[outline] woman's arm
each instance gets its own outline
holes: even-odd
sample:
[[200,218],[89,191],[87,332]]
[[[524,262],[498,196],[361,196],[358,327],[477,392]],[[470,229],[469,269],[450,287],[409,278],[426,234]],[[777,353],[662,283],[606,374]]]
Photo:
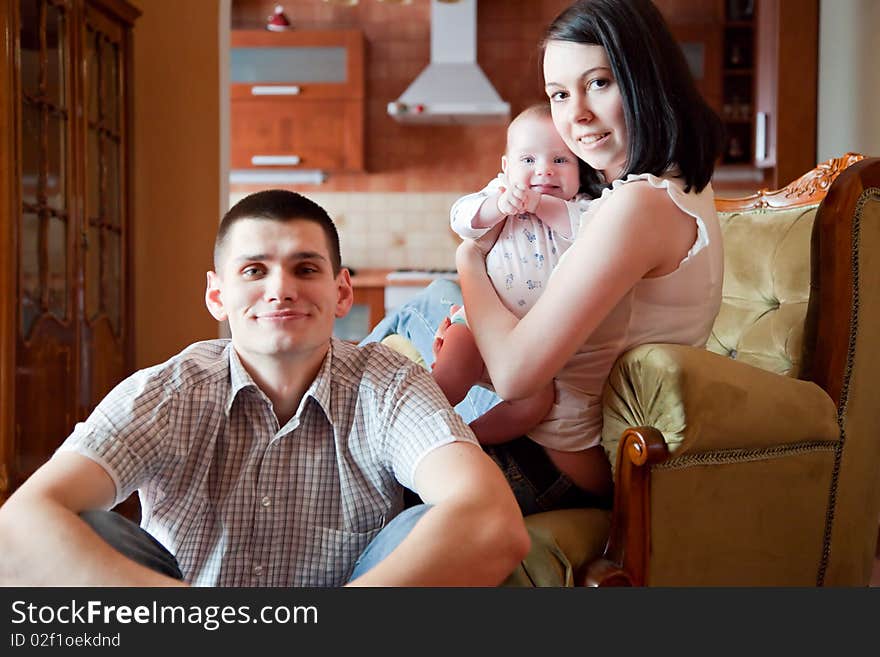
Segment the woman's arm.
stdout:
[[557,267],[546,289],[532,309],[519,321],[501,304],[486,274],[483,255],[478,245],[466,240],[457,251],[457,263],[468,320],[496,390],[503,399],[517,399],[531,395],[550,381],[629,290],[643,277],[662,275],[675,270],[697,237],[695,222],[674,204],[664,189],[656,189],[647,184],[633,183],[621,188],[606,199]]

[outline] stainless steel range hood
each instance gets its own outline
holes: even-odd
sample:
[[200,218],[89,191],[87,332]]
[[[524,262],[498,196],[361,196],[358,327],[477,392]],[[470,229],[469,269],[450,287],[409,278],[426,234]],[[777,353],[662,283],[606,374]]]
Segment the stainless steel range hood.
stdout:
[[507,123],[510,115],[510,105],[503,101],[476,62],[476,38],[477,16],[476,0],[459,0],[453,3],[431,0],[431,58],[429,64],[398,99],[388,104],[388,113],[399,122],[419,124],[466,124]]

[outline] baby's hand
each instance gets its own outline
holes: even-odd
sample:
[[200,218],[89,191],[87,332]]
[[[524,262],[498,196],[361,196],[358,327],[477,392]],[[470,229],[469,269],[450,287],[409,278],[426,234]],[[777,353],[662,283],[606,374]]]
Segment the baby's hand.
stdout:
[[502,216],[517,215],[522,212],[519,205],[514,196],[511,189],[502,187],[500,190],[501,192],[497,201],[497,207]]
[[460,307],[460,306],[453,304],[450,308],[449,314],[443,318],[435,333],[432,345],[432,352],[434,357],[434,361],[431,366],[432,372],[443,346],[445,335],[451,325],[451,315],[455,313]]
[[515,199],[514,203],[520,208],[519,212],[535,213],[542,197],[540,193],[527,188],[521,184],[517,184],[512,189],[512,195]]

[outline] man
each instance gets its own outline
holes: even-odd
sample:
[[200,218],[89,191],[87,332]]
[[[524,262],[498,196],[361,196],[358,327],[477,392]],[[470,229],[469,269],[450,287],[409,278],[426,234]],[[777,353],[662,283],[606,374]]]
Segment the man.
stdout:
[[[337,231],[321,207],[294,192],[272,190],[246,196],[223,217],[216,240],[214,270],[207,275],[206,306],[218,321],[228,320],[231,339],[195,343],[167,362],[135,373],[110,393],[52,457],[0,509],[0,583],[18,585],[94,585],[313,586],[358,585],[496,585],[506,577],[528,550],[529,541],[516,503],[500,471],[483,452],[425,370],[378,344],[359,348],[332,338],[333,320],[349,312],[353,294],[348,270],[341,269]],[[107,510],[136,490],[140,493],[143,529]],[[403,487],[414,489],[426,503],[403,511]]]

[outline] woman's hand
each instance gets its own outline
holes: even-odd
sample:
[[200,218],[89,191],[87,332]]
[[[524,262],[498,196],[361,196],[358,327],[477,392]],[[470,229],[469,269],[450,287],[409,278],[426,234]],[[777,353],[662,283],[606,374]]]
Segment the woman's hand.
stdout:
[[491,249],[495,244],[503,227],[504,221],[495,226],[485,234],[477,240],[467,239],[462,240],[457,248],[456,255],[456,264],[461,271],[461,265],[472,266],[478,262],[483,262]]

